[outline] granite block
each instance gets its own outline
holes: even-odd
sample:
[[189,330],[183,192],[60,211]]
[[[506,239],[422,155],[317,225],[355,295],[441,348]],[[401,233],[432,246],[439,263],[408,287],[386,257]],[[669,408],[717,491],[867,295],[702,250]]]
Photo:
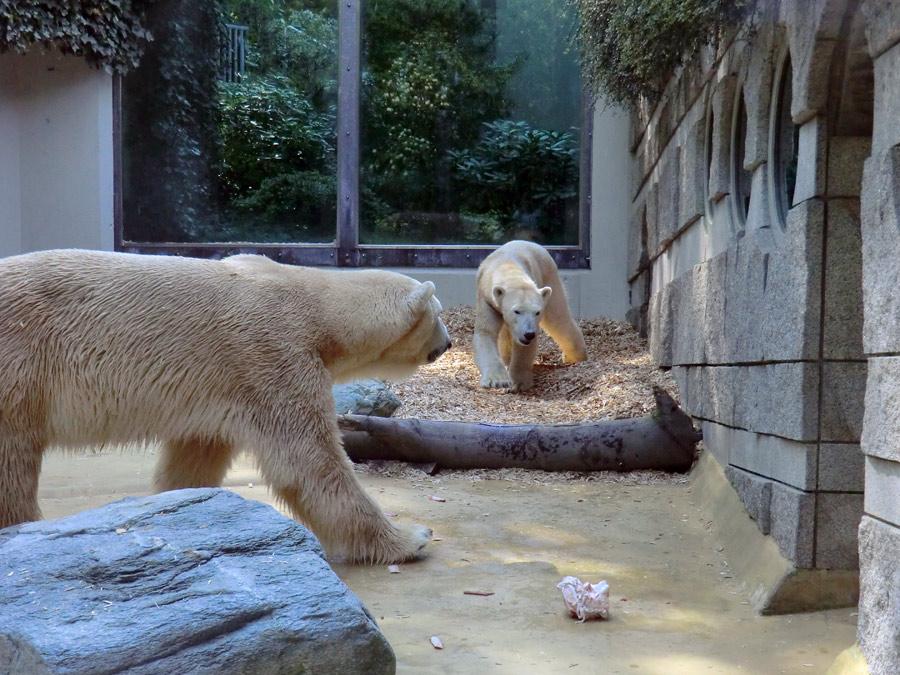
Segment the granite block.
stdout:
[[705,147],[705,133],[706,127],[705,120],[701,118],[695,121],[687,131],[686,137],[682,146],[682,155],[679,165],[679,207],[678,228],[683,229],[704,215],[705,211],[706,187],[704,178],[706,158]]
[[885,152],[894,146],[900,144],[900,126],[896,120],[896,111],[900,110],[900,78],[896,77],[900,69],[900,44],[896,44],[875,59],[874,66],[874,90],[874,121],[872,143],[872,150],[873,154]]
[[872,457],[866,457],[865,464],[865,512],[869,515],[876,517],[895,526],[900,527],[900,480],[900,463],[893,461]]
[[817,444],[813,442],[802,443],[774,436],[753,433],[742,429],[736,429],[733,436],[733,445],[730,455],[731,464],[756,474],[805,490],[813,490],[816,484]]
[[862,278],[864,309],[863,341],[865,353],[872,354],[900,351],[900,332],[896,328],[900,323],[900,267],[897,263],[900,258],[900,148],[892,148],[886,152],[874,154],[865,163],[861,204]]
[[670,367],[673,363],[673,326],[671,306],[671,284],[665,284],[661,290],[651,295],[649,306],[649,348],[652,358],[659,366]]
[[809,568],[813,566],[813,542],[815,507],[815,497],[813,493],[803,491],[778,483],[772,483],[772,501],[770,510],[771,524],[771,533],[783,555],[789,559],[799,568]]
[[816,502],[816,550],[815,567],[827,569],[859,569],[858,551],[858,530],[863,511],[863,495],[856,493],[819,493]]
[[818,367],[815,363],[793,362],[739,367],[735,383],[735,426],[759,433],[779,436],[799,441],[816,441],[818,437]]
[[659,254],[663,249],[671,243],[679,230],[679,215],[681,147],[677,146],[667,152],[662,162],[659,177],[657,216],[658,220],[657,224],[658,232],[657,250],[651,253]]
[[861,237],[859,203],[857,199],[831,199],[828,203],[828,241],[824,271],[825,275],[823,351],[825,359],[864,359],[862,338],[863,334],[863,318],[862,243]]
[[866,385],[866,361],[860,362],[825,362],[822,366],[821,440],[827,442],[858,442],[862,431]]
[[818,489],[823,491],[846,492],[862,492],[864,488],[864,456],[858,443],[821,443],[819,450]]
[[749,473],[733,466],[728,466],[724,469],[726,475],[738,494],[748,513],[763,534],[769,534],[771,529],[772,481]]
[[704,362],[709,363],[725,363],[725,329],[727,252],[723,252],[707,260],[698,267],[698,276],[704,277],[705,301],[702,334],[704,345]]
[[724,425],[709,421],[704,421],[700,424],[703,435],[703,443],[722,467],[728,467],[733,438],[734,429]]
[[828,141],[827,193],[829,197],[860,197],[861,191],[864,163],[871,153],[872,145],[872,137],[842,136],[833,136]]
[[900,560],[900,529],[864,515],[859,531],[860,589],[857,639],[866,660],[868,672],[874,675],[888,675],[900,673],[900,570],[896,561]]
[[863,451],[867,456],[900,462],[900,385],[900,357],[874,357],[869,359],[868,364],[863,426],[861,437],[861,444]]
[[735,426],[735,401],[739,391],[737,384],[745,370],[741,367],[718,366],[699,369],[701,376],[701,384],[703,395],[704,418],[727,425]]
[[818,358],[819,352],[823,239],[825,210],[823,202],[812,198],[789,210],[786,230],[781,237],[776,251],[761,261],[762,293],[752,309],[753,320],[758,323],[758,334],[762,344],[763,360],[770,361],[804,360]]

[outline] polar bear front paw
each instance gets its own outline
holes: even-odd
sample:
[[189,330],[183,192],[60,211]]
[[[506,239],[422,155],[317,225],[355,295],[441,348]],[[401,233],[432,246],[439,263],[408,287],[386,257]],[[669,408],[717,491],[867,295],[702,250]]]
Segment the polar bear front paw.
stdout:
[[527,380],[512,382],[508,390],[512,393],[527,391],[533,387],[533,379],[529,379]]
[[[407,543],[405,547],[406,552],[402,559],[412,559],[419,558],[425,555],[423,550],[428,543],[432,541],[433,533],[429,527],[418,524],[413,525],[395,525],[401,536]],[[396,562],[402,562],[401,559]]]
[[489,371],[482,375],[480,382],[480,387],[491,388],[508,388],[512,385],[512,381],[505,371]]

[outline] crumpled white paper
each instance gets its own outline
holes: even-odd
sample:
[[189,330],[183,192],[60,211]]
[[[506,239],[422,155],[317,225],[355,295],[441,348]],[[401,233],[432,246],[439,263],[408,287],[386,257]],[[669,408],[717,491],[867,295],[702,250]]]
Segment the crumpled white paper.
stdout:
[[557,585],[562,593],[566,607],[572,617],[578,618],[580,623],[590,619],[609,619],[609,584],[604,580],[594,584],[582,581],[576,577],[567,576]]

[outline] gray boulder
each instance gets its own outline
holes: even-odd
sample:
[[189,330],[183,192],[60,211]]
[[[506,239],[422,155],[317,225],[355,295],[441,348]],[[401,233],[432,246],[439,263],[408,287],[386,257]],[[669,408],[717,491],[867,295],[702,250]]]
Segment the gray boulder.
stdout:
[[367,379],[333,386],[333,394],[335,401],[335,406],[337,414],[347,414],[370,415],[382,417],[390,417],[401,404],[400,400],[382,381],[375,379]]
[[395,655],[362,603],[333,573],[315,536],[271,507],[220,489],[187,489],[141,498],[129,498],[66,518],[27,523],[0,530],[0,673],[137,674],[211,673],[257,675],[299,673],[395,673]]

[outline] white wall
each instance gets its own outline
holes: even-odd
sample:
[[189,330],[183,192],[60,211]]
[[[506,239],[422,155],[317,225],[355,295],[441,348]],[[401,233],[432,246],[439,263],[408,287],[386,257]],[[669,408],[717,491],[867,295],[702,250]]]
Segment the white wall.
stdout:
[[[591,270],[563,270],[562,275],[573,315],[583,318],[605,317],[624,321],[628,307],[627,262],[627,238],[630,209],[630,155],[628,147],[629,119],[625,112],[605,105],[601,101],[594,113],[592,145],[591,196]],[[444,307],[463,305],[474,305],[475,283],[475,270],[414,269],[404,268],[396,270],[420,280],[431,280],[435,282],[438,296]]]
[[80,57],[35,52],[23,56],[9,53],[0,55],[0,256],[50,248],[75,247],[112,250],[114,244],[113,207],[112,79],[105,71],[93,69]]

